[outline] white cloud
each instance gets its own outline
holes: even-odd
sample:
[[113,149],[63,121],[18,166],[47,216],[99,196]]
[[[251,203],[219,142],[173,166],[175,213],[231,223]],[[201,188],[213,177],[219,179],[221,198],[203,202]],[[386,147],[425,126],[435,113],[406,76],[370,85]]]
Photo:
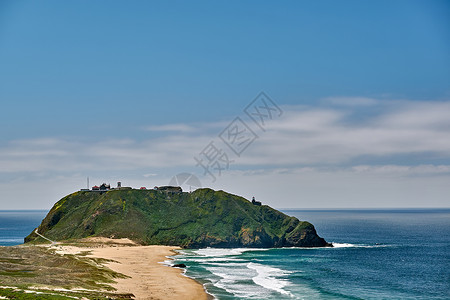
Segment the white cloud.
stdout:
[[13,141],[0,150],[0,172],[27,172],[50,171],[69,171],[73,172],[85,170],[112,170],[160,167],[179,167],[193,164],[193,156],[201,150],[201,146],[209,142],[210,138],[203,136],[189,137],[181,136],[169,136],[152,140],[143,141],[127,140],[113,140],[88,142],[60,140],[51,144],[37,144],[35,140],[29,140]]
[[143,128],[148,131],[167,132],[172,132],[170,131],[177,132],[191,132],[195,131],[195,128],[186,124],[166,124],[164,125],[150,126]]
[[405,101],[398,104],[393,111],[387,112],[378,118],[375,126],[386,128],[392,128],[412,130],[424,130],[443,131],[450,132],[450,102],[411,102]]
[[286,111],[283,118],[273,122],[266,133],[262,134],[254,147],[250,147],[242,163],[252,165],[290,165],[301,164],[305,165],[349,163],[353,160],[363,156],[367,158],[388,158],[395,155],[403,155],[421,154],[425,161],[431,153],[450,160],[450,103],[432,102],[425,103],[404,102],[401,107],[395,102],[395,112],[388,109],[377,115],[367,119],[360,120],[347,111],[324,109],[315,109],[299,111]]
[[324,99],[324,103],[335,105],[346,106],[368,106],[375,105],[379,103],[376,99],[364,97],[330,97]]
[[157,174],[153,173],[147,173],[142,175],[146,178],[157,176]]
[[[427,189],[422,183],[435,188],[430,195],[441,200],[449,192],[442,182],[448,182],[450,168],[450,102],[383,101],[378,103],[358,98],[353,102],[347,98],[345,107],[315,107],[297,106],[283,107],[284,113],[282,117],[267,124],[267,132],[263,132],[246,119],[260,137],[237,158],[217,136],[229,123],[223,122],[193,124],[171,124],[155,127],[151,130],[166,132],[161,136],[140,140],[129,138],[88,141],[77,139],[40,138],[24,140],[12,140],[3,144],[0,150],[0,177],[16,179],[4,181],[2,199],[34,177],[35,182],[40,182],[39,173],[51,178],[61,173],[61,186],[74,186],[63,181],[72,179],[73,174],[97,174],[99,178],[111,178],[112,182],[124,179],[125,173],[136,186],[147,185],[148,180],[164,184],[176,172],[188,170],[201,174],[202,170],[195,166],[194,158],[209,142],[214,141],[226,151],[234,162],[229,170],[213,185],[206,176],[203,180],[204,184],[245,194],[259,187],[267,196],[266,201],[277,196],[271,190],[271,185],[283,186],[284,198],[295,197],[297,186],[307,192],[302,196],[316,199],[320,207],[333,206],[327,199],[335,194],[352,200],[341,204],[357,205],[355,198],[346,190],[355,188],[357,197],[364,197],[364,190],[374,194],[366,197],[374,202],[376,197],[390,199],[406,199],[403,194],[413,197],[411,193],[402,189],[416,190],[415,206],[419,196],[425,196]],[[299,207],[295,201],[286,201],[281,206]],[[408,163],[405,158],[414,155],[414,162]],[[439,159],[438,165],[430,158]],[[395,162],[399,157],[403,158],[402,162]],[[109,174],[117,174],[113,179]],[[45,187],[40,190],[45,194]]]
[[[364,156],[370,161],[371,158],[388,158],[394,155],[423,154],[424,164],[431,153],[445,159],[450,159],[450,103],[436,102],[405,102],[395,104],[395,109],[385,111],[367,121],[363,119],[354,121],[351,113],[327,108],[292,109],[285,112],[283,117],[270,123],[267,132],[259,132],[259,139],[246,150],[240,158],[233,158],[239,166],[270,166],[276,168],[298,165],[313,166],[317,164],[324,165],[351,164],[352,160]],[[0,149],[0,172],[75,171],[96,169],[111,170],[145,168],[184,167],[194,165],[193,158],[212,140],[221,143],[217,136],[221,129],[215,134],[207,133],[210,129],[205,125],[198,134],[193,135],[176,133],[141,141],[130,139],[83,141],[46,138],[10,141],[7,146]],[[169,124],[165,128],[191,128],[191,125]],[[224,150],[233,155],[226,146],[222,144]]]
[[259,170],[250,174],[246,171],[232,171],[225,174],[217,182],[212,185],[214,189],[223,189],[250,199],[254,196],[265,204],[278,208],[373,208],[420,207],[448,207],[448,195],[450,191],[450,171],[450,165],[437,167],[429,166],[420,166],[416,168],[390,165],[373,167],[367,166],[358,166],[346,168],[307,168],[275,169]]
[[201,133],[210,132],[214,130],[220,130],[224,128],[228,125],[229,121],[217,121],[208,123],[202,122],[197,122],[188,124],[178,123],[167,124],[159,125],[153,125],[142,128],[144,131],[153,132],[158,132],[170,134],[196,134]]
[[450,174],[450,165],[421,165],[415,166],[393,165],[383,165],[379,166],[361,165],[356,166],[352,166],[351,170],[357,173],[362,173],[375,175],[408,176],[423,175],[421,176],[444,174]]

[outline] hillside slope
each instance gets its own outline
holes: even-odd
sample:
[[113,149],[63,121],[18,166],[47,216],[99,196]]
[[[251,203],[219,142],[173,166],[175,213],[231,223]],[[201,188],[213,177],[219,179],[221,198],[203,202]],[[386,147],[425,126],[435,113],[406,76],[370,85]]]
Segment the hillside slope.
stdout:
[[[291,246],[308,247],[330,246],[325,240],[317,235],[313,225],[288,216],[267,206],[257,206],[245,199],[225,192],[208,189],[200,189],[190,193],[172,194],[154,190],[111,190],[103,193],[86,191],[79,191],[65,197],[55,204],[38,228],[38,232],[55,241],[84,238],[91,236],[100,236],[116,238],[129,238],[141,244],[153,244],[176,245],[188,248],[215,247],[287,247]],[[34,231],[25,238],[25,242],[40,241]]]

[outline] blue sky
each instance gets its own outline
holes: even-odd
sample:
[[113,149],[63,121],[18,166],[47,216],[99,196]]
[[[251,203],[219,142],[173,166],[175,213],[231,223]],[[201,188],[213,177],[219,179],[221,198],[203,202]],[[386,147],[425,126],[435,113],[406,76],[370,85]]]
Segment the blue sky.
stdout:
[[[254,196],[275,207],[397,207],[448,206],[450,170],[449,120],[450,76],[450,5],[447,1],[288,1],[281,3],[263,1],[189,1],[132,1],[1,1],[0,6],[0,165],[0,208],[48,208],[61,197],[81,187],[89,175],[95,183],[120,181],[133,186],[165,185],[175,173],[188,172],[196,174],[204,185],[249,197]],[[196,166],[193,158],[212,140],[226,150],[218,135],[236,117],[241,117],[259,137],[214,183]],[[263,90],[282,109],[283,114],[269,123],[266,131],[261,131],[242,111]],[[32,192],[19,190],[24,184],[32,186]],[[283,193],[275,192],[273,186],[282,187]]]

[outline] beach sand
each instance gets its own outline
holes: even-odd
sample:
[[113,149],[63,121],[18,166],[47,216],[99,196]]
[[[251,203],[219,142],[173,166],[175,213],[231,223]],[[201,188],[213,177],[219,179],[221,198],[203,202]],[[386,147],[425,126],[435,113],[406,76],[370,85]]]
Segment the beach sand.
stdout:
[[120,293],[129,293],[134,294],[135,299],[181,299],[186,300],[191,299],[200,300],[209,298],[202,285],[194,280],[182,275],[182,270],[166,266],[161,263],[167,260],[166,256],[174,255],[174,250],[181,248],[170,246],[140,246],[127,239],[113,239],[96,238],[89,241],[95,242],[96,246],[85,247],[65,246],[59,246],[57,252],[61,254],[73,254],[80,253],[84,251],[92,251],[88,256],[103,258],[116,261],[105,264],[107,267],[117,272],[121,273],[130,277],[123,279],[116,279],[116,283],[111,285]]

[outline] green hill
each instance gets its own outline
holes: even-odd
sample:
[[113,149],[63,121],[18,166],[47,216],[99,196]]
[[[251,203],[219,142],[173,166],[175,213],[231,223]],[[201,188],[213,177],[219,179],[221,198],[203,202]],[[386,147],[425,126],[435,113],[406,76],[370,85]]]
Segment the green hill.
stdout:
[[[153,244],[176,245],[188,248],[215,247],[287,247],[291,246],[312,247],[329,246],[325,240],[317,235],[314,226],[307,222],[302,222],[265,205],[258,206],[241,197],[224,192],[207,189],[200,189],[190,193],[172,193],[167,191],[147,190],[116,190],[101,192],[81,191],[68,195],[55,204],[38,228],[38,232],[46,237],[57,241],[82,238],[92,236],[99,236],[117,238],[129,238],[142,244]],[[34,231],[25,238],[25,242],[41,241]]]

